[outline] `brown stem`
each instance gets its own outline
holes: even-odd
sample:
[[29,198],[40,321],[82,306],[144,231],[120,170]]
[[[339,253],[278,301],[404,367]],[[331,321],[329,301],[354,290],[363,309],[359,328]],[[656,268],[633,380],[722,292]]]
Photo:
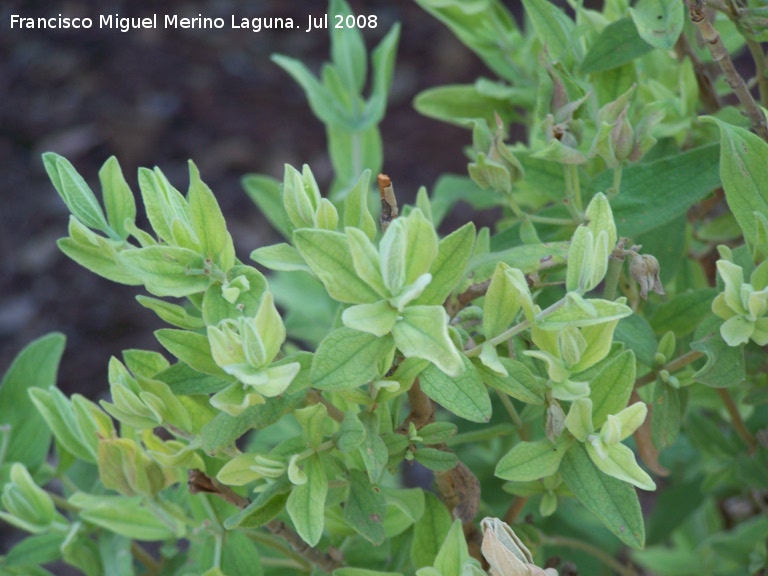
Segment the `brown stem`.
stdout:
[[504,515],[503,520],[506,523],[511,526],[515,521],[517,517],[520,513],[524,507],[528,500],[528,497],[518,496],[514,498],[509,507]]
[[712,56],[713,61],[717,62],[726,79],[727,83],[734,91],[750,120],[753,129],[764,141],[768,142],[768,122],[753,98],[746,84],[737,71],[719,34],[707,18],[704,12],[704,0],[687,0],[690,18],[699,31]]
[[700,96],[705,109],[709,113],[713,113],[720,109],[721,105],[710,76],[706,66],[701,60],[692,48],[685,34],[680,34],[677,42],[674,48],[680,61],[687,56],[691,61],[699,90]]
[[[645,419],[639,428],[635,431],[633,435],[640,457],[649,469],[655,474],[661,476],[669,476],[669,471],[659,463],[659,451],[653,443],[652,436],[652,412],[654,407],[652,403],[647,403],[647,414]],[[636,390],[632,390],[630,401],[631,404],[643,402]]]
[[749,448],[750,453],[754,453],[757,448],[757,442],[753,434],[747,428],[735,403],[735,402],[728,389],[718,387],[717,391],[725,406],[730,416],[732,424],[739,435]]
[[[324,553],[306,544],[297,533],[282,522],[277,520],[273,520],[265,525],[269,531],[285,540],[296,553],[328,573],[332,572],[342,566],[341,553],[331,547],[328,553]],[[234,492],[231,487],[227,486],[208,476],[200,470],[190,470],[188,474],[188,485],[191,494],[201,493],[210,493],[219,497],[241,509],[245,508],[251,503],[248,499]]]
[[306,399],[311,404],[321,404],[325,406],[328,414],[331,418],[340,423],[344,420],[344,413],[325,398],[322,395],[318,390],[311,389],[307,392]]
[[339,555],[341,553],[332,548],[333,553],[324,553],[310,546],[302,540],[298,533],[287,526],[284,522],[277,520],[272,520],[266,524],[267,529],[275,535],[280,537],[287,541],[294,551],[327,573],[331,573],[335,570],[343,566],[342,562],[333,556]]
[[642,377],[635,380],[634,388],[636,389],[655,381],[660,371],[665,370],[671,374],[681,369],[687,365],[703,357],[704,353],[699,351],[693,350],[667,363],[658,370],[653,370]]
[[381,202],[380,223],[382,232],[385,232],[392,221],[398,216],[399,212],[396,198],[391,180],[388,175],[382,174],[377,175],[377,181],[380,193]]
[[134,541],[132,541],[130,545],[131,555],[148,569],[147,570],[146,574],[151,575],[160,574],[161,564],[145,549],[141,545]]
[[418,377],[416,378],[408,392],[408,396],[410,407],[410,412],[398,429],[400,433],[407,433],[411,421],[418,430],[430,423],[434,422],[435,414],[435,406],[427,395],[421,390]]

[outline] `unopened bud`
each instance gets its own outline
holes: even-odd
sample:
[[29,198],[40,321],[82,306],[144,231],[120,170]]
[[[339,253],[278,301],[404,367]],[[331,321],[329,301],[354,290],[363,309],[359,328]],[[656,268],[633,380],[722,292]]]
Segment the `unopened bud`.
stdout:
[[640,285],[642,298],[647,300],[647,295],[649,290],[661,295],[665,293],[659,277],[659,265],[658,261],[654,256],[646,254],[642,255],[638,254],[633,259],[630,265],[630,272],[632,276]]

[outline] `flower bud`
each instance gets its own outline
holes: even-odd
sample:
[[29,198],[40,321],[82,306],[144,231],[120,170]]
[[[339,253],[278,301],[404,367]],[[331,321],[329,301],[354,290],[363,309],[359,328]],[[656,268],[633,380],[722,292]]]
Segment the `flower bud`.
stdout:
[[647,300],[647,295],[649,290],[661,295],[665,293],[659,277],[659,264],[656,258],[650,254],[642,255],[638,254],[633,259],[630,265],[630,273],[635,280],[640,284],[642,298]]
[[14,463],[11,468],[10,475],[10,482],[4,485],[1,499],[3,506],[8,512],[0,512],[0,518],[20,528],[32,533],[41,533],[47,531],[50,526],[57,518],[57,514],[53,502],[48,494],[36,484],[24,465],[19,463]]

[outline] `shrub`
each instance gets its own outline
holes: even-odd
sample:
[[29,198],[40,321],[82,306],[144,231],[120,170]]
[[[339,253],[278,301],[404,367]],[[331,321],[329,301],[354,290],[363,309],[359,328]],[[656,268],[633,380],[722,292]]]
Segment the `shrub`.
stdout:
[[[572,17],[546,0],[524,0],[524,28],[497,1],[417,0],[487,64],[498,79],[427,90],[414,101],[420,113],[471,129],[468,176],[445,176],[430,191],[420,188],[413,206],[399,206],[391,178],[379,173],[377,203],[370,196],[383,161],[380,133],[400,29],[394,26],[372,53],[370,80],[363,38],[357,29],[332,29],[332,61],[318,80],[300,62],[280,55],[273,59],[300,84],[325,127],[336,180],[323,196],[309,167],[286,167],[282,183],[261,175],[245,176],[244,187],[286,242],[254,249],[250,255],[269,275],[239,259],[217,201],[191,161],[186,196],[158,170],[140,169],[137,182],[152,232],[137,227],[135,197],[114,157],[99,172],[102,203],[67,159],[50,152],[42,157],[49,177],[72,214],[60,250],[87,269],[116,282],[145,288],[136,300],[169,324],[155,335],[169,355],[135,348],[109,360],[110,402],[63,396],[54,381],[65,339],[56,333],[33,342],[15,359],[0,387],[2,519],[31,534],[1,559],[0,574],[47,574],[41,565],[61,559],[87,574],[249,574],[331,572],[339,576],[387,574],[450,575],[617,574],[764,574],[766,566],[766,381],[762,347],[768,343],[768,149],[765,114],[749,91],[755,83],[762,106],[768,106],[764,7],[758,2],[683,3],[677,0],[606,0],[601,12],[569,0]],[[459,199],[477,208],[502,207],[493,231],[467,223],[440,236],[441,222]],[[747,48],[759,74],[745,84],[728,53]],[[331,1],[331,14],[351,14],[343,0]],[[508,145],[509,126],[525,136]]]

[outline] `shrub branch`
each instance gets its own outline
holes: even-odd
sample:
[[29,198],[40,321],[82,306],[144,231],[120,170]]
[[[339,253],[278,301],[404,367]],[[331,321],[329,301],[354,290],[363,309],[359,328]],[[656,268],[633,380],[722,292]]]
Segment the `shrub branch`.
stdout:
[[718,32],[704,14],[704,0],[687,0],[690,18],[697,28],[709,50],[713,60],[717,62],[726,79],[727,83],[734,91],[750,120],[753,129],[764,141],[768,142],[768,122],[752,96],[746,84],[736,69],[724,44]]

